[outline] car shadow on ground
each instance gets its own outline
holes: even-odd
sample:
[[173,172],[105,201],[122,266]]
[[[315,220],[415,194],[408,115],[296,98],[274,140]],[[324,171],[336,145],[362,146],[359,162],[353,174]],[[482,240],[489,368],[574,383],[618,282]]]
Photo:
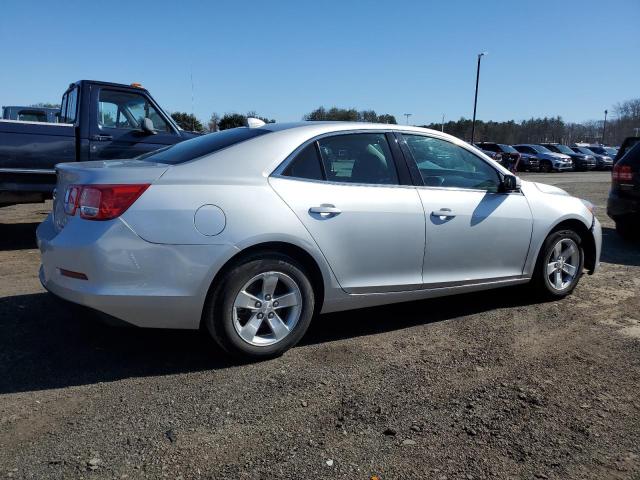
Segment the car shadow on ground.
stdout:
[[0,223],[0,251],[31,249],[37,248],[36,237],[36,229],[39,224],[37,221],[32,223]]
[[[153,376],[225,368],[238,364],[225,356],[208,336],[195,331],[137,329],[112,327],[102,324],[95,314],[58,300],[50,294],[40,293],[0,298],[0,394],[48,389],[113,381],[132,377]],[[496,308],[530,304],[534,301],[523,289],[506,288],[498,290],[324,315],[317,318],[301,344],[309,345],[386,332],[477,313]]]
[[640,266],[640,235],[634,239],[626,239],[621,237],[614,228],[602,227],[603,240],[603,244],[601,256],[601,262],[621,265],[634,266]]

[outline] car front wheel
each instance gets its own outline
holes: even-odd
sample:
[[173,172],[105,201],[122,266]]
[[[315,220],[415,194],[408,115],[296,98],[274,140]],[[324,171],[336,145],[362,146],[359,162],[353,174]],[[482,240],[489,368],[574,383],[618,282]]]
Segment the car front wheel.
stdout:
[[245,259],[229,270],[223,277],[214,290],[209,302],[204,320],[208,331],[217,343],[227,352],[237,357],[256,359],[265,359],[280,355],[298,342],[307,330],[313,316],[315,299],[313,288],[303,267],[293,259],[287,256],[275,253],[268,253]]
[[573,230],[559,230],[550,234],[545,241],[540,253],[532,282],[538,291],[548,298],[561,298],[571,293],[577,285],[582,274],[584,262],[584,254],[579,236]]
[[547,161],[541,161],[540,164],[539,168],[540,172],[547,173],[551,172],[553,168],[551,163]]

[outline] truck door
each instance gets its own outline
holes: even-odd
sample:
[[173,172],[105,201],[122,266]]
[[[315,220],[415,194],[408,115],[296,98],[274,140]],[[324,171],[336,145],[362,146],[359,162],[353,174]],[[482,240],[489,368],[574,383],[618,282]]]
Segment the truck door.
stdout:
[[[147,152],[177,143],[182,140],[182,136],[144,89],[138,92],[133,89],[101,86],[94,86],[91,90],[91,95],[89,149],[90,160],[100,160],[132,158]],[[154,133],[143,130],[143,121],[146,117],[152,121]]]

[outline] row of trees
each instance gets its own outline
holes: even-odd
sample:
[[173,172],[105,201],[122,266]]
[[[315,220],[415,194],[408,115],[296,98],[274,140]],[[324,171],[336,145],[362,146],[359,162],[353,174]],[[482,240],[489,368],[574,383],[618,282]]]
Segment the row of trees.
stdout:
[[395,117],[389,114],[383,114],[379,115],[373,110],[365,110],[359,111],[354,108],[345,109],[334,107],[327,109],[321,106],[303,117],[306,121],[344,121],[365,122],[374,123],[397,124]]
[[[170,115],[182,129],[193,131],[200,132],[212,132],[246,125],[247,117],[259,118],[266,123],[275,123],[275,119],[271,119],[261,116],[254,111],[250,111],[245,114],[231,113],[227,113],[221,116],[214,112],[211,116],[206,126],[201,123],[194,115],[182,112],[175,112]],[[320,107],[305,115],[302,119],[310,121],[346,121],[379,123],[396,124],[397,122],[394,116],[389,114],[382,114],[378,115],[374,110],[365,110],[359,111],[353,108],[345,109],[334,107],[327,109],[324,107]]]
[[[625,137],[640,134],[640,99],[632,99],[613,106],[613,118],[608,119],[605,126],[603,120],[578,123],[564,121],[560,116],[528,119],[517,122],[513,120],[500,122],[476,120],[475,141],[491,141],[508,144],[554,142],[569,144],[577,142],[603,143],[613,145],[619,145]],[[262,117],[253,111],[245,114],[227,113],[221,116],[214,112],[205,126],[192,114],[176,112],[171,116],[183,129],[201,132],[211,132],[246,125],[247,117],[259,118],[268,123],[274,123],[274,119]],[[397,124],[396,118],[389,114],[378,114],[373,110],[358,110],[354,108],[326,108],[322,106],[303,116],[304,121],[352,121]],[[424,127],[443,131],[465,140],[470,140],[472,120],[464,118],[460,120],[429,124]]]
[[252,111],[244,115],[236,113],[227,113],[221,116],[214,112],[211,116],[206,126],[201,123],[194,115],[183,112],[175,112],[170,115],[176,123],[182,128],[186,130],[198,132],[212,132],[245,126],[248,117],[258,118],[266,123],[275,123],[275,119],[270,119],[259,116],[256,112]]
[[[557,142],[567,144],[578,142],[603,143],[610,145],[619,145],[626,137],[640,134],[640,99],[633,99],[615,105],[613,109],[614,117],[608,119],[605,128],[604,120],[581,122],[583,123],[566,122],[559,116],[555,117],[533,118],[519,122],[511,120],[503,122],[483,121],[476,120],[474,141],[491,141],[508,144],[527,143]],[[470,119],[461,118],[460,120],[424,125],[424,127],[443,131],[465,140],[470,140],[472,123]]]

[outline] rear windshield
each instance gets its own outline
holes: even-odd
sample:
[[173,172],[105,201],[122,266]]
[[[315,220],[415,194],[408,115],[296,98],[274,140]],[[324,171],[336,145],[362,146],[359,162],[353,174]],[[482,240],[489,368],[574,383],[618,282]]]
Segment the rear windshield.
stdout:
[[640,166],[640,143],[636,143],[632,148],[628,150],[620,160],[620,163],[627,165],[632,165],[636,167]]
[[250,139],[269,133],[269,130],[259,129],[252,129],[245,127],[236,128],[208,134],[188,140],[182,142],[168,147],[141,155],[137,159],[150,161],[174,165],[186,162],[215,152]]

